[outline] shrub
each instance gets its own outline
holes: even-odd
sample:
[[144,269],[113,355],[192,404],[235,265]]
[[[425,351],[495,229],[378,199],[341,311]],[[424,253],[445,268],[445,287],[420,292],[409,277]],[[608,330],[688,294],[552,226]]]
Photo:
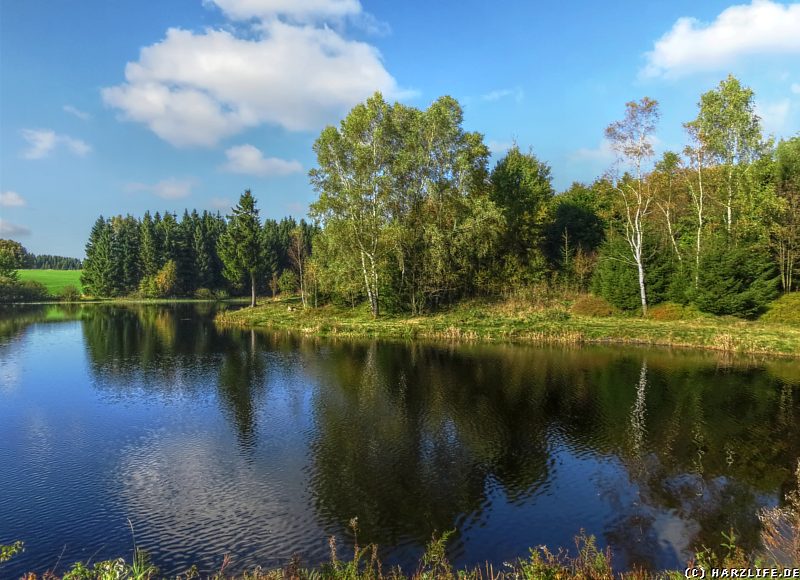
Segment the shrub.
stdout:
[[[635,311],[641,309],[641,302],[637,267],[632,261],[631,251],[626,241],[620,235],[605,241],[601,247],[591,285],[592,292],[604,298],[613,305],[623,310]],[[672,261],[672,254],[656,247],[654,243],[647,243],[644,252],[645,281],[648,305],[653,305],[663,301],[669,297],[674,283],[676,268]],[[648,236],[647,241],[653,237]]]
[[60,300],[68,302],[74,302],[80,300],[81,296],[80,290],[74,285],[68,285],[64,287],[59,295]]
[[652,307],[648,311],[647,317],[654,320],[665,321],[669,321],[688,320],[697,318],[700,313],[694,308],[671,302],[665,302]]
[[47,300],[50,296],[45,286],[38,282],[29,280],[23,281],[15,281],[14,279],[6,277],[0,277],[0,302],[10,303],[13,302],[31,302]]
[[297,291],[298,285],[297,277],[293,271],[286,269],[281,273],[278,283],[281,295],[286,294],[286,295],[293,294]]
[[734,245],[724,236],[720,236],[710,244],[707,252],[701,259],[698,275],[698,287],[693,293],[693,301],[701,311],[719,315],[731,315],[752,318],[764,311],[770,301],[778,296],[778,279],[774,262],[765,250],[757,246],[743,244]]
[[139,284],[138,291],[139,296],[147,298],[163,298],[176,295],[178,289],[177,268],[174,260],[169,260],[155,276],[143,277]]
[[169,260],[166,263],[156,275],[154,281],[157,292],[160,297],[173,296],[176,292],[178,287],[177,268],[174,260]]
[[598,317],[607,317],[612,316],[619,311],[602,297],[591,295],[582,295],[576,299],[571,308],[571,312],[576,315]]
[[767,311],[761,316],[760,320],[768,322],[779,323],[794,325],[800,325],[800,293],[796,292],[795,293],[785,294],[773,302],[767,307]]
[[216,300],[217,298],[214,292],[207,288],[198,288],[194,294],[194,298],[202,300]]

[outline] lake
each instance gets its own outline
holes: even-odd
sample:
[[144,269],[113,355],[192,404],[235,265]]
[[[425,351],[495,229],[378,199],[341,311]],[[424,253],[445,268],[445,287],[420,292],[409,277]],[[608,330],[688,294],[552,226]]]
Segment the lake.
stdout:
[[681,567],[698,545],[717,546],[732,527],[745,547],[757,543],[759,508],[775,505],[794,484],[793,472],[800,454],[800,361],[736,357],[717,353],[604,346],[565,348],[508,345],[334,340],[215,327],[215,305],[193,305],[8,306],[0,310],[0,544],[23,539],[26,552],[0,568],[3,578],[89,560],[131,555],[134,544],[148,551],[163,573],[178,573],[196,563],[202,572],[218,569],[226,552],[232,557],[231,572],[254,566],[280,566],[297,552],[307,566],[328,560],[328,538],[334,535],[343,556],[352,548],[351,518],[358,517],[359,543],[377,542],[383,562],[413,570],[431,534],[452,530],[448,554],[457,566],[490,561],[497,564],[527,555],[530,546],[571,547],[581,529],[612,549],[616,569]]

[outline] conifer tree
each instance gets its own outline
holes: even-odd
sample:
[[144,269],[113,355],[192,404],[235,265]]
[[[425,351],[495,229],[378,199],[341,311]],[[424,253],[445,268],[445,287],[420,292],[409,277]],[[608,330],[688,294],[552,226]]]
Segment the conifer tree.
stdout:
[[158,241],[154,223],[149,211],[146,211],[140,224],[140,244],[139,259],[142,277],[153,277],[160,270]]
[[86,258],[81,276],[81,281],[87,292],[92,295],[103,297],[116,295],[118,288],[119,273],[118,263],[115,259],[113,244],[113,234],[111,226],[101,215],[95,223],[91,231],[89,240],[86,246]]
[[251,293],[251,307],[255,307],[256,297],[256,279],[263,269],[263,253],[262,232],[255,200],[250,191],[246,190],[228,218],[227,228],[218,243],[218,251],[224,266],[224,276],[234,284],[240,284],[245,278],[249,282]]

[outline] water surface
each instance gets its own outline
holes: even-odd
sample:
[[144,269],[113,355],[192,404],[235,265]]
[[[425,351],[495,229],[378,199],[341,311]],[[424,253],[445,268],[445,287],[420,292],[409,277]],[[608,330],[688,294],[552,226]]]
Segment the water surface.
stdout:
[[577,348],[326,340],[214,327],[214,305],[83,306],[79,307],[19,307],[0,310],[0,543],[25,540],[26,552],[0,568],[1,577],[17,577],[25,571],[63,570],[71,561],[129,556],[134,544],[149,551],[164,573],[177,573],[196,563],[203,572],[218,568],[225,553],[232,555],[231,572],[254,565],[281,566],[296,552],[310,565],[328,560],[328,536],[335,535],[343,555],[353,543],[347,522],[357,516],[360,543],[378,542],[384,562],[413,568],[431,534],[454,529],[448,552],[457,566],[488,561],[501,565],[538,545],[573,546],[572,537],[582,529],[613,549],[615,566],[679,567],[698,545],[719,545],[722,532],[733,528],[746,546],[757,541],[759,508],[776,504],[794,484],[792,473],[800,453],[800,363],[791,360],[737,359],[702,352],[606,347]]

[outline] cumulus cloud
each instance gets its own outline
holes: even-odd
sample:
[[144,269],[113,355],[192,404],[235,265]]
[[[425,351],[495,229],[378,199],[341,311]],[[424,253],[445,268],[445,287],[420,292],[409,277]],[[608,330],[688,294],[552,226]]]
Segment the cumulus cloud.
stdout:
[[9,222],[1,218],[0,219],[0,235],[7,236],[28,236],[31,232],[27,227]]
[[21,207],[26,204],[25,199],[18,193],[14,191],[9,190],[7,191],[0,192],[0,207]]
[[692,17],[679,18],[670,30],[655,43],[654,49],[646,54],[647,65],[641,71],[642,76],[675,78],[696,72],[718,70],[727,67],[737,59],[750,56],[800,55],[800,2],[785,5],[769,0],[753,0],[751,4],[731,6],[720,13],[712,23],[705,24]]
[[63,106],[63,110],[68,113],[80,119],[85,121],[90,119],[92,117],[89,113],[82,111],[71,105],[68,104]]
[[266,18],[277,13],[301,14],[303,10],[321,15],[352,10],[347,6],[361,6],[356,2],[305,2],[254,0],[219,0],[219,4],[230,18],[265,18],[253,28],[255,36],[242,37],[229,30],[211,29],[198,33],[177,28],[170,28],[162,41],[142,49],[138,61],[127,63],[124,83],[102,89],[102,97],[106,104],[119,110],[123,118],[144,124],[161,138],[176,146],[213,146],[222,139],[264,123],[294,131],[314,131],[339,118],[355,104],[378,90],[395,99],[405,94],[384,66],[379,51],[368,43],[345,39],[341,33],[325,26],[291,23],[279,18]]
[[227,16],[233,20],[268,19],[279,15],[298,20],[306,20],[323,18],[337,18],[361,14],[362,10],[359,0],[206,0],[206,4],[213,4],[219,7]]
[[125,190],[131,192],[146,192],[162,198],[171,200],[185,198],[192,194],[192,190],[196,183],[195,179],[183,179],[169,178],[153,184],[135,183],[126,184]]
[[296,160],[291,161],[273,157],[265,158],[260,150],[249,144],[229,148],[226,152],[227,162],[220,168],[227,172],[258,176],[286,175],[302,171],[302,165]]
[[32,160],[44,158],[48,156],[58,147],[62,145],[74,154],[82,157],[88,154],[91,150],[91,146],[81,140],[65,135],[57,134],[53,130],[45,129],[23,129],[21,132],[22,136],[28,143],[29,147],[22,154],[23,158]]

